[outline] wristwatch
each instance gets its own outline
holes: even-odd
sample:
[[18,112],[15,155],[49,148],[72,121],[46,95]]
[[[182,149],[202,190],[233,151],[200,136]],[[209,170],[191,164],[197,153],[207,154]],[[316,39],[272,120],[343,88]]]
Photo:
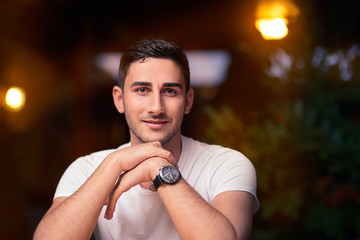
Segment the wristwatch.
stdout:
[[180,179],[181,175],[179,169],[174,166],[170,165],[165,165],[159,170],[159,174],[157,175],[153,181],[153,185],[151,185],[149,189],[153,191],[157,191],[158,187],[163,184],[173,184],[177,182]]

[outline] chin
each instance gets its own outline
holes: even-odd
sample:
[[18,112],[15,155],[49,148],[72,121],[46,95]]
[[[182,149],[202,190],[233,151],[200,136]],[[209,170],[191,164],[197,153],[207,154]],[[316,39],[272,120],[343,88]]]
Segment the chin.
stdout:
[[146,139],[144,140],[146,141],[142,141],[145,143],[158,141],[159,142],[163,145],[167,143],[169,140],[165,138],[148,138]]
[[140,138],[140,141],[144,143],[153,142],[157,141],[161,143],[163,145],[167,144],[174,136],[152,136],[150,137],[144,137]]
[[143,131],[143,134],[136,134],[136,132],[131,131],[133,137],[137,138],[140,141],[138,142],[146,143],[151,142],[158,141],[163,145],[165,145],[171,141],[175,138],[177,138],[177,137],[180,132],[179,130],[175,131],[171,131],[169,132],[165,131],[159,132],[161,131],[155,132],[147,132]]

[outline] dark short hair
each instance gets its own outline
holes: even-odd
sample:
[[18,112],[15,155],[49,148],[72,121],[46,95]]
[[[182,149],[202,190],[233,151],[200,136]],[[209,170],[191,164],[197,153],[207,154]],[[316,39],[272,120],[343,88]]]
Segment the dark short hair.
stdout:
[[181,68],[183,76],[185,80],[186,90],[188,90],[190,86],[190,73],[188,60],[186,55],[182,48],[177,44],[173,42],[169,42],[161,39],[145,39],[137,42],[129,47],[122,55],[119,67],[119,72],[118,85],[123,89],[125,79],[128,73],[128,69],[132,63],[148,58],[148,57],[169,59],[172,60]]

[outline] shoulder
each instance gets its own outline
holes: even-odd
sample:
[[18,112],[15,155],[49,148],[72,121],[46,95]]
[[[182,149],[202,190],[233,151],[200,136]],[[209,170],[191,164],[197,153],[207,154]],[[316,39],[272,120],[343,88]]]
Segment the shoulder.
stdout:
[[129,143],[127,143],[117,147],[119,148],[109,149],[103,150],[91,153],[92,154],[85,155],[78,158],[69,166],[68,170],[70,169],[75,170],[79,170],[85,173],[85,172],[89,173],[87,175],[92,173],[103,161],[107,156],[116,150],[119,149],[129,146]]
[[201,169],[212,172],[220,172],[229,171],[240,174],[245,172],[246,173],[255,176],[256,174],[254,166],[250,160],[246,156],[240,152],[236,150],[218,145],[204,143],[187,137],[183,137],[183,148],[180,160],[180,165],[185,168],[191,168],[195,167]]
[[[102,162],[109,154],[116,150],[116,149],[107,149],[109,150],[104,150],[92,153],[78,158],[73,162],[68,167],[62,176],[57,187],[54,198],[65,196],[67,197],[71,195],[86,181]],[[117,149],[121,148],[126,147],[127,143],[117,148]]]
[[181,162],[184,168],[194,168],[201,169],[211,175],[215,174],[220,176],[224,174],[229,176],[232,174],[238,176],[242,176],[245,178],[250,179],[250,181],[255,181],[256,177],[256,171],[254,166],[250,160],[246,156],[240,152],[236,150],[218,145],[209,144],[194,140],[190,138],[184,137],[183,140],[183,150],[181,158],[182,162]]
[[233,159],[241,161],[250,162],[248,158],[245,155],[238,151],[230,148],[214,144],[210,144],[196,140],[183,136],[182,139],[184,154],[188,155],[195,155],[209,158],[214,159]]
[[[206,199],[210,201],[215,198],[218,194],[228,191],[243,191],[248,192],[254,196],[256,200],[254,209],[256,211],[258,207],[258,203],[256,195],[256,187],[257,183],[256,178],[256,171],[251,161],[242,153],[236,150],[218,145],[210,144],[191,139],[192,138],[183,137],[183,149],[180,163],[189,183]],[[203,184],[199,187],[199,183]],[[200,187],[204,185],[206,187]]]

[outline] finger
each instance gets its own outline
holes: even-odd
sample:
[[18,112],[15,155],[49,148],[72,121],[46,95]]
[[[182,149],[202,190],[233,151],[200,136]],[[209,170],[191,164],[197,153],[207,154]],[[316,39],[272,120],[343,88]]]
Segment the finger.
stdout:
[[149,152],[147,160],[148,159],[150,158],[157,157],[163,158],[166,160],[172,165],[176,165],[177,163],[177,161],[171,153],[170,151],[164,149],[161,144],[161,143],[157,141],[155,142],[148,143],[149,145],[148,154]]
[[160,142],[149,142],[151,143],[140,144],[133,146],[127,147],[113,152],[110,156],[114,158],[120,159],[120,169],[125,170],[130,170],[132,169],[145,160],[152,157],[161,157],[167,159],[172,163],[171,157],[172,159],[171,153],[163,148]]
[[172,154],[167,150],[163,148],[160,142],[152,142],[147,144],[146,148],[147,147],[146,151],[147,153],[147,157],[145,158],[159,157],[167,159],[169,161],[171,161]]
[[[122,173],[121,173],[108,198],[105,203],[106,206],[107,204],[107,207],[105,213],[105,218],[108,218],[109,209],[109,205],[110,207],[114,201],[114,194],[118,188],[122,179],[127,172],[125,171]],[[117,197],[116,200],[118,199]],[[115,202],[116,204],[116,201]]]
[[177,161],[173,156],[171,153],[167,158],[163,158],[167,161],[168,161],[168,163],[174,166],[177,166]]
[[153,181],[150,171],[154,169],[154,162],[158,162],[155,164],[160,166],[159,161],[163,163],[167,160],[160,160],[163,158],[154,158],[143,162],[137,166],[133,169],[120,176],[118,183],[118,187],[113,189],[113,190],[109,197],[109,201],[106,209],[104,217],[108,220],[112,218],[114,213],[116,204],[121,195],[126,192],[132,187],[139,184],[145,182]]
[[143,182],[148,181],[150,180],[145,177],[145,176],[144,172],[146,164],[140,164],[140,165],[136,167],[130,171],[125,172],[125,174],[122,174],[118,182],[118,186],[114,188],[109,197],[109,199],[105,213],[104,217],[109,220],[113,217],[113,214],[115,210],[116,204],[121,195],[125,192],[126,192],[132,187]]

